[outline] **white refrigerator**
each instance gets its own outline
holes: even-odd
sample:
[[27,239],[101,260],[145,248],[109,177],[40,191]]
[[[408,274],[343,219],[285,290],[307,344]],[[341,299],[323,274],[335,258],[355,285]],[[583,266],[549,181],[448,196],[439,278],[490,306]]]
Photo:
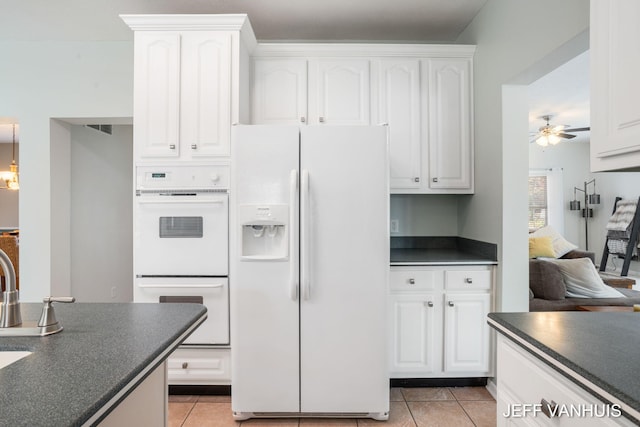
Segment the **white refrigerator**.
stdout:
[[386,299],[389,268],[389,232],[388,147],[386,126],[305,126],[299,127],[250,125],[233,127],[232,154],[230,268],[232,383],[232,410],[235,418],[305,416],[389,418],[389,380],[387,358],[387,328]]

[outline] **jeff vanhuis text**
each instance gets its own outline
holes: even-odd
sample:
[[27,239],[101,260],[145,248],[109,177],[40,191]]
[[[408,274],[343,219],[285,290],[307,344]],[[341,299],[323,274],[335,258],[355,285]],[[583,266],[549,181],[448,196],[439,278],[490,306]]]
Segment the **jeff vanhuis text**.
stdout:
[[592,418],[599,418],[620,417],[622,414],[620,405],[616,404],[548,404],[538,403],[534,404],[522,403],[520,404],[511,404],[507,405],[507,411],[502,414],[503,417],[510,418],[516,418],[535,417],[541,414],[550,418],[559,417]]

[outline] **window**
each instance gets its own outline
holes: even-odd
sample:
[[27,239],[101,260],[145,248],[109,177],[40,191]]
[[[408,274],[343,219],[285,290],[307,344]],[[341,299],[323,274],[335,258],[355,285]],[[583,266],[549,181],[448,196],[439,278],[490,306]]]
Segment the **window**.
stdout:
[[529,170],[528,190],[529,210],[528,226],[530,232],[550,224],[558,233],[563,233],[564,227],[562,168],[553,168],[551,169],[533,169]]
[[528,182],[529,208],[529,230],[533,231],[544,226],[548,225],[548,206],[547,175],[530,175]]

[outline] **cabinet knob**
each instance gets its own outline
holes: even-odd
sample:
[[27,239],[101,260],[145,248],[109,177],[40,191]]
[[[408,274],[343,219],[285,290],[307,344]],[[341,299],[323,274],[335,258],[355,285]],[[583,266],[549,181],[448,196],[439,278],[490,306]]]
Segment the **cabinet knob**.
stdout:
[[468,277],[464,279],[464,282],[468,284],[472,284],[473,283],[473,279],[469,277]]
[[439,182],[438,181],[438,178],[436,177],[435,177],[431,180],[435,183]]
[[170,144],[169,147],[169,149],[174,150],[176,147],[176,145],[174,144]]
[[188,367],[188,362],[183,362],[182,365],[182,369],[187,369]]
[[195,150],[197,149],[197,144],[192,144],[191,147],[194,151]]
[[419,181],[420,183],[420,178],[419,177],[415,177],[414,180],[414,182],[418,183]]
[[319,121],[320,123],[324,123],[325,122],[325,118],[321,116],[320,118],[319,116]]
[[435,306],[434,305],[432,301],[429,301],[425,303],[426,306],[431,308],[431,307]]
[[408,280],[409,284],[414,285],[415,283],[415,279],[413,278],[411,278]]
[[305,123],[306,122],[306,118],[304,117],[300,117],[300,121],[301,123]]
[[448,306],[450,307],[454,307],[454,302],[452,301],[448,301]]

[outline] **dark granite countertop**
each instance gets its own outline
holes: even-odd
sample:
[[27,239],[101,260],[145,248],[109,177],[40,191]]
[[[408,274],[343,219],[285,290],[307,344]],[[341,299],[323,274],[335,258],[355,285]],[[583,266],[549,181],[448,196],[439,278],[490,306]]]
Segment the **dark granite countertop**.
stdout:
[[638,378],[640,371],[640,360],[635,356],[640,346],[640,313],[626,312],[533,312],[529,313],[489,313],[489,324],[540,359],[551,358],[545,362],[563,374],[567,378],[606,402],[619,403],[626,414],[636,421],[640,421],[640,382]]
[[497,245],[458,237],[428,237],[391,237],[390,265],[442,265],[465,264],[497,264]]
[[[34,353],[0,370],[0,426],[74,426],[83,425],[102,410],[116,394],[130,387],[136,376],[156,367],[184,340],[194,325],[199,325],[206,317],[206,308],[198,304],[167,304],[109,303],[105,304],[76,303],[72,304],[54,304],[58,321],[65,327],[62,332],[44,337],[0,337],[0,350],[26,350]],[[22,321],[37,320],[43,304],[22,304]]]

